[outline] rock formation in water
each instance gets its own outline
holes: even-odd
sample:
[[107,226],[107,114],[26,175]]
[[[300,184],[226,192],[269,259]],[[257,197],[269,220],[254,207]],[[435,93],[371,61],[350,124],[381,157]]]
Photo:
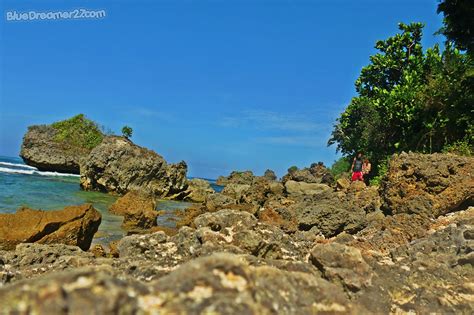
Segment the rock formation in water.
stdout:
[[36,167],[40,170],[79,174],[80,170],[80,166],[86,159],[92,149],[101,142],[104,136],[97,124],[86,118],[82,113],[71,118],[48,125],[30,126],[23,139],[20,155],[26,164]]
[[152,194],[158,197],[172,197],[179,194],[187,188],[187,180],[186,178],[187,166],[185,162],[181,162],[177,164],[169,164],[159,155],[153,151],[139,146],[124,137],[110,136],[105,138],[99,145],[94,148],[81,168],[81,187],[86,190],[92,190],[122,194],[134,190]]
[[12,250],[18,243],[33,243],[50,244],[59,243],[77,246],[84,250],[88,250],[91,244],[93,236],[97,231],[101,221],[101,214],[89,204],[78,206],[69,206],[61,210],[53,211],[49,211],[35,210],[27,208],[20,208],[16,213],[10,214],[0,214],[0,249]]

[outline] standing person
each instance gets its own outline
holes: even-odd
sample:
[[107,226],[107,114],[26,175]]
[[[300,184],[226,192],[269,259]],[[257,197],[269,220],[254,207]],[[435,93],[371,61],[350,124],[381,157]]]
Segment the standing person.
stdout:
[[365,157],[362,167],[362,171],[363,175],[366,179],[366,184],[368,184],[367,180],[369,174],[371,170],[371,165],[370,161],[366,158]]
[[356,181],[358,180],[363,181],[363,159],[362,154],[360,151],[355,158],[354,158],[351,169],[352,173],[352,181]]

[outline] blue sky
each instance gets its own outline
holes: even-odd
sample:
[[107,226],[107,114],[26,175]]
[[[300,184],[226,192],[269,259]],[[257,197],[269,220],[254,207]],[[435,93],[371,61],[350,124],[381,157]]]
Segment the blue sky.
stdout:
[[[214,178],[234,170],[251,170],[260,175],[267,168],[274,169],[280,177],[292,164],[301,167],[320,161],[330,165],[337,157],[334,147],[326,147],[333,123],[355,93],[354,82],[372,54],[376,40],[393,35],[397,30],[397,22],[419,21],[426,23],[424,41],[425,48],[444,39],[432,34],[441,27],[442,17],[436,14],[437,1],[226,1],[40,1],[1,1],[3,17],[0,23],[0,155],[18,155],[22,137],[28,125],[48,123],[81,113],[118,133],[123,125],[130,125],[134,131],[133,139],[137,144],[151,148],[171,162],[184,160],[188,163],[190,176]],[[94,10],[103,9],[107,13],[104,19],[6,22],[7,11],[28,12],[69,11],[76,8]]]

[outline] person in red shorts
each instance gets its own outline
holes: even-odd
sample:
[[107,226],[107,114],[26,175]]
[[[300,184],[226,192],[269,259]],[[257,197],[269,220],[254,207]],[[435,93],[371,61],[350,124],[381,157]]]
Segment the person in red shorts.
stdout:
[[354,158],[351,169],[352,173],[352,181],[359,181],[357,180],[363,181],[363,159],[362,154],[360,151],[355,158]]

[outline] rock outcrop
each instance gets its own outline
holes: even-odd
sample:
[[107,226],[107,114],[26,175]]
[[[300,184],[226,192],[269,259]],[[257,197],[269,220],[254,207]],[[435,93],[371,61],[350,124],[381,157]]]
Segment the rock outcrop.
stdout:
[[122,194],[132,190],[139,190],[143,192],[150,193],[157,197],[171,197],[184,191],[187,187],[187,180],[186,178],[187,166],[185,162],[181,162],[177,164],[167,164],[165,160],[155,152],[136,145],[124,137],[111,136],[105,138],[98,146],[93,149],[81,169],[81,187],[86,190],[92,190]]
[[334,179],[329,169],[326,168],[322,162],[317,163],[313,163],[309,168],[299,169],[295,167],[291,167],[286,175],[282,177],[282,182],[285,183],[290,180],[298,182],[313,183],[333,184]]
[[250,185],[253,181],[255,177],[255,175],[250,171],[233,171],[228,177],[220,176],[216,181],[217,186],[218,185],[225,186],[229,184],[235,184]]
[[182,199],[186,201],[201,203],[205,202],[209,195],[215,193],[208,181],[201,179],[195,178],[188,181],[188,186],[187,190],[183,192],[184,197]]
[[125,218],[123,218],[122,228],[127,231],[140,231],[147,230],[157,225],[157,219],[158,213],[156,209],[156,203],[154,197],[149,194],[142,193],[135,191],[131,191],[118,199],[109,207],[109,211],[114,214],[121,215]]
[[35,210],[27,208],[20,208],[15,214],[0,214],[0,249],[13,250],[18,243],[35,243],[47,244],[60,243],[70,245],[75,245],[84,250],[88,250],[90,246],[92,239],[99,226],[101,221],[101,214],[89,204],[78,206],[70,206],[58,211],[49,211]]
[[20,155],[26,164],[33,166],[42,171],[54,171],[58,172],[80,174],[80,166],[86,159],[93,147],[97,145],[101,141],[104,136],[100,130],[96,123],[86,118],[82,113],[69,119],[61,121],[48,125],[30,126],[23,139]]
[[87,157],[90,152],[88,149],[75,146],[64,142],[60,142],[56,140],[57,132],[53,127],[44,125],[45,126],[30,126],[27,132],[24,136],[21,148],[20,155],[24,162],[28,165],[33,166],[42,171],[53,171],[67,173],[79,174],[81,165]]
[[391,159],[388,172],[381,185],[381,194],[383,202],[383,209],[386,213],[395,214],[400,213],[419,214],[434,217],[474,205],[474,157],[465,157],[448,154],[431,154],[403,153]]

